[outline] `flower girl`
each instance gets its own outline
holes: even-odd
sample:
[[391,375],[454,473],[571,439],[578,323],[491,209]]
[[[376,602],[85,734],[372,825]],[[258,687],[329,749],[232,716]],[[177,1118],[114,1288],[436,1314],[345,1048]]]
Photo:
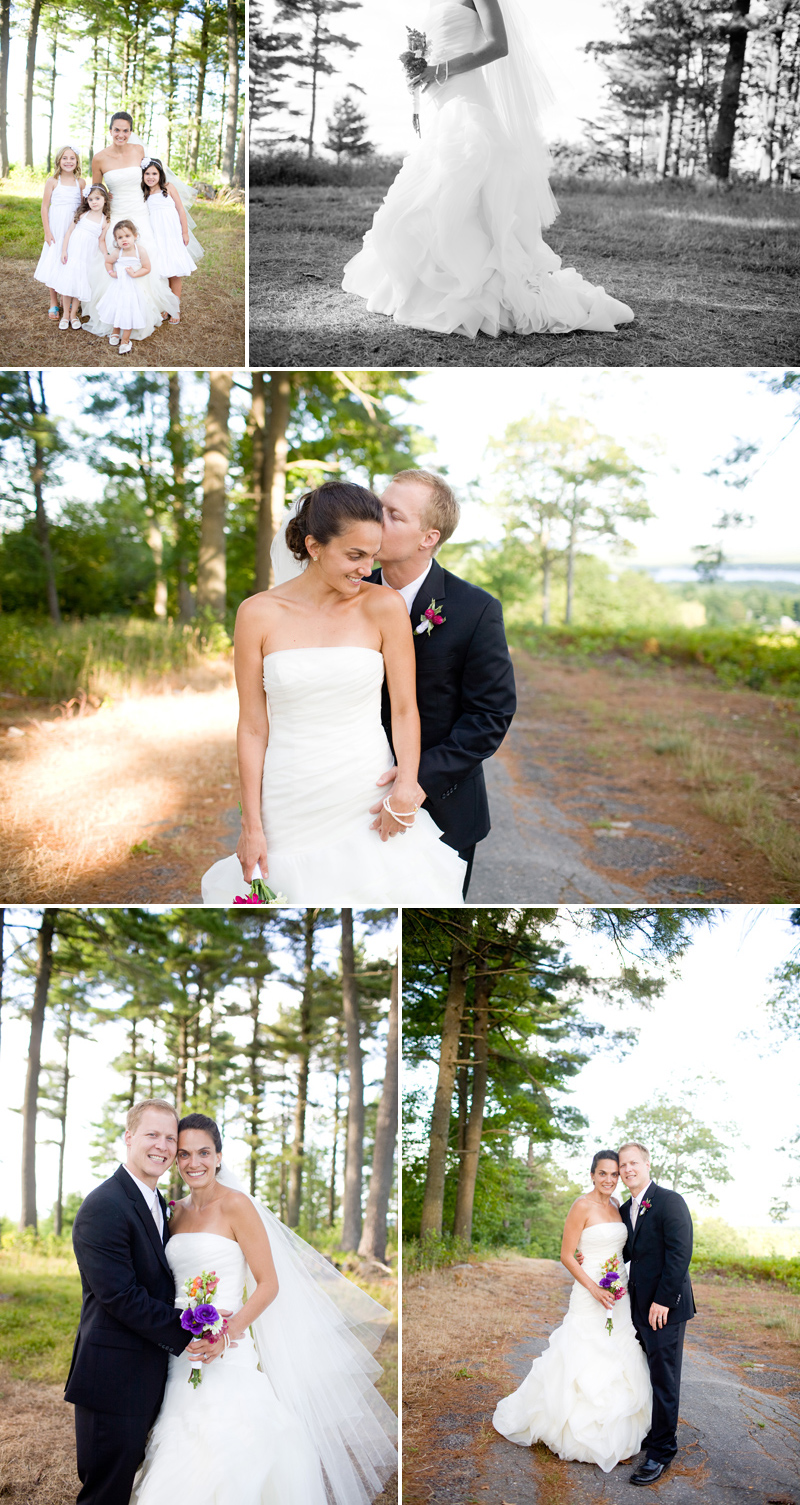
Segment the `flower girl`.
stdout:
[[[80,155],[70,146],[64,146],[56,153],[53,176],[47,179],[43,195],[41,213],[44,231],[45,243],[33,277],[49,287],[51,304],[47,315],[54,322],[60,313],[57,291],[57,275],[60,271],[63,239],[67,228],[80,204],[85,181],[81,176]],[[65,329],[69,326],[69,319],[61,318],[60,328]],[[72,327],[80,327],[78,322]]]
[[[191,237],[185,208],[176,188],[168,181],[161,160],[145,157],[142,162],[142,189],[148,207],[150,230],[155,246],[155,266],[159,274],[168,278],[171,291],[180,299],[182,288],[182,278],[197,270],[197,265],[188,248]],[[177,324],[180,320],[180,312],[170,315],[170,323]]]
[[146,250],[139,246],[137,227],[129,220],[121,220],[113,228],[114,249],[106,259],[106,266],[112,282],[97,304],[97,314],[100,320],[114,327],[108,341],[111,346],[119,346],[120,355],[129,353],[132,348],[131,331],[145,325],[147,317],[141,292],[135,285],[135,279],[146,277],[151,272],[151,264]]
[[61,264],[56,274],[56,289],[61,298],[65,317],[61,321],[60,328],[66,328],[69,319],[73,329],[81,327],[77,314],[81,303],[88,304],[103,272],[105,253],[105,239],[110,219],[110,196],[104,185],[94,184],[82,201],[64,235],[61,256]]

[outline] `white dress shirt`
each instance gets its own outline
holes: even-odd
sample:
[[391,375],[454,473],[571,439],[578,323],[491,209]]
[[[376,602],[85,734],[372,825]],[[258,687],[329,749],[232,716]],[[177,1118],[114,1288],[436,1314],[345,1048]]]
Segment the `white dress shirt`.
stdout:
[[632,1230],[635,1228],[639,1213],[642,1200],[646,1197],[647,1193],[652,1182],[649,1182],[645,1188],[635,1197],[631,1199],[632,1203],[631,1212],[631,1226]]
[[[431,569],[433,560],[431,558],[426,569],[416,579],[406,586],[397,589],[397,593],[401,595],[406,605],[408,611],[410,616],[412,609],[414,600],[424,581]],[[388,582],[384,578],[381,570],[381,584],[388,585]],[[393,586],[388,588],[396,589]]]
[[158,1195],[157,1188],[152,1188],[135,1175],[126,1164],[124,1168],[140,1190],[149,1207],[160,1237],[163,1243],[164,1225],[163,1213]]

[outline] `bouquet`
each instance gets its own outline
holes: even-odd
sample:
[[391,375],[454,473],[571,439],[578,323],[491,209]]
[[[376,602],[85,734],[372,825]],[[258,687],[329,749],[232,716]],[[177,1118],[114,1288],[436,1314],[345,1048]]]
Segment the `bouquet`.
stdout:
[[421,134],[419,117],[420,99],[419,79],[425,70],[429,44],[425,33],[406,26],[408,41],[408,49],[400,55],[400,60],[404,67],[408,83],[412,93],[413,107],[413,126],[418,136]]
[[[227,1322],[210,1302],[219,1284],[219,1278],[216,1273],[203,1271],[201,1275],[185,1281],[183,1289],[187,1297],[187,1307],[181,1315],[181,1326],[195,1337],[202,1337],[213,1343],[227,1328]],[[189,1382],[195,1389],[202,1381],[202,1362],[192,1360]]]
[[249,904],[266,905],[280,903],[289,903],[285,896],[274,892],[263,879],[258,863],[254,870],[247,896],[235,896],[234,904]]
[[[625,1287],[618,1269],[618,1255],[612,1255],[602,1267],[604,1273],[598,1283],[600,1287],[610,1291],[616,1302],[625,1295]],[[610,1336],[613,1329],[613,1318],[609,1315],[605,1325]]]

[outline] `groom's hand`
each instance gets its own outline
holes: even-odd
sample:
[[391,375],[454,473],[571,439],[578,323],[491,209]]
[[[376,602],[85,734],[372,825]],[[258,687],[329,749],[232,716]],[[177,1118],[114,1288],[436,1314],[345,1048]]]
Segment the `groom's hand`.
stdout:
[[669,1313],[669,1308],[652,1302],[649,1314],[649,1324],[653,1330],[658,1330],[662,1328],[666,1325]]
[[[382,787],[393,784],[397,774],[397,768],[395,764],[377,779],[377,786]],[[370,829],[376,830],[380,829],[383,804],[382,800],[371,808],[369,812],[377,817],[373,822]],[[414,803],[420,808],[426,799],[426,794],[418,782],[414,796]]]

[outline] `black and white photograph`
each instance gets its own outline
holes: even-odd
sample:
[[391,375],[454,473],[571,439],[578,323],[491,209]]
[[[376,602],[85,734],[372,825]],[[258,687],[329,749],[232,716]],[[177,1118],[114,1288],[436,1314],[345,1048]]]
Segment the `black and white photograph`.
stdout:
[[253,361],[266,366],[642,366],[717,367],[792,362],[800,337],[795,288],[798,251],[798,13],[795,5],[723,0],[670,7],[659,0],[543,8],[522,0],[258,0],[251,9],[251,339]]

